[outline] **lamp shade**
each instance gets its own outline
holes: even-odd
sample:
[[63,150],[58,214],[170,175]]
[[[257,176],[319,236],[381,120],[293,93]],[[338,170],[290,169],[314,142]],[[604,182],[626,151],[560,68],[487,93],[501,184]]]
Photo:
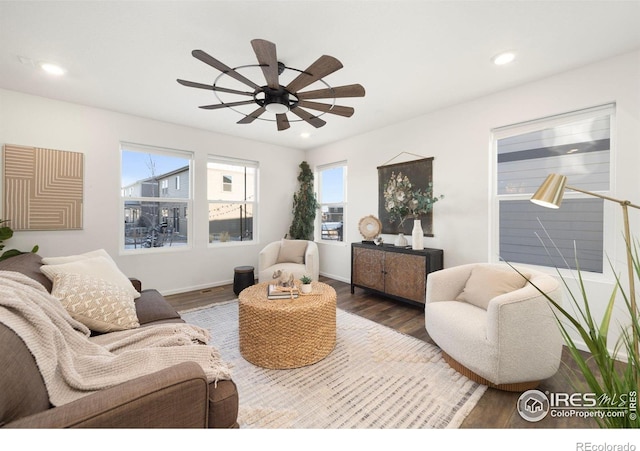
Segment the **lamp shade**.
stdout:
[[555,174],[549,174],[545,180],[531,198],[531,202],[548,208],[552,208],[556,209],[560,207],[562,201],[567,179],[566,176]]

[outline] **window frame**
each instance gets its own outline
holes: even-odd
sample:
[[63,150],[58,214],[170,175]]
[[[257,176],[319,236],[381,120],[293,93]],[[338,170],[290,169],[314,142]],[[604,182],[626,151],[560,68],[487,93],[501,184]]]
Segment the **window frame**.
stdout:
[[[348,164],[347,160],[316,166],[315,175],[316,188],[319,212],[316,216],[315,226],[315,242],[332,245],[345,246],[348,241],[348,232],[346,227],[348,215],[348,187],[347,183],[348,179]],[[324,239],[322,235],[322,212],[323,206],[332,207],[342,207],[342,240],[336,240]],[[322,172],[340,167],[343,169],[342,180],[342,194],[343,202],[323,202],[322,195],[323,192],[322,179],[323,181]]]
[[[509,125],[492,129],[490,135],[491,172],[490,195],[490,229],[489,261],[494,262],[502,261],[500,254],[500,200],[529,200],[533,193],[511,194],[498,194],[499,177],[498,164],[498,140],[512,136],[516,136],[572,123],[582,120],[606,115],[610,116],[609,177],[609,186],[607,190],[588,190],[602,194],[611,195],[615,192],[616,120],[616,103],[611,103]],[[602,272],[582,271],[585,280],[608,281],[614,276],[607,261],[616,257],[608,250],[615,249],[615,241],[612,232],[618,224],[618,215],[614,204],[605,201],[603,205],[602,232]],[[534,264],[513,262],[519,266],[531,267],[544,272],[556,275],[558,271],[564,276],[572,276],[574,269]],[[565,200],[583,199],[588,200],[597,200],[597,197],[566,189],[564,196]]]
[[[206,230],[208,247],[256,245],[259,241],[258,228],[259,214],[258,215],[259,202],[259,182],[260,166],[258,161],[209,154],[207,157],[207,168],[206,181],[207,191],[206,195],[207,199],[207,223]],[[251,239],[243,240],[244,239],[227,241],[211,240],[210,233],[209,207],[211,203],[240,204],[251,204],[252,226]],[[253,168],[255,172],[254,181],[253,200],[226,200],[221,198],[215,199],[209,197],[209,163],[213,163],[248,168]],[[230,176],[221,171],[219,181],[213,183],[220,183],[220,193],[234,193],[234,176]],[[224,177],[231,177],[231,183],[224,183]],[[250,197],[245,184],[245,197]]]
[[[193,223],[185,216],[187,236],[187,241],[185,245],[152,247],[148,248],[138,247],[131,249],[126,248],[125,231],[125,212],[127,202],[154,202],[160,204],[179,204],[181,210],[191,210],[194,196],[194,168],[195,156],[193,152],[184,150],[121,141],[120,146],[120,184],[122,184],[123,152],[134,152],[153,155],[159,155],[185,159],[188,163],[187,176],[188,188],[188,196],[179,198],[173,197],[164,197],[162,192],[161,183],[158,183],[158,197],[140,196],[132,196],[133,189],[121,187],[120,192],[120,199],[119,254],[124,255],[187,251],[193,249]],[[158,206],[159,217],[162,209],[170,207]],[[156,174],[161,176],[166,174]],[[165,178],[160,180],[169,180]]]

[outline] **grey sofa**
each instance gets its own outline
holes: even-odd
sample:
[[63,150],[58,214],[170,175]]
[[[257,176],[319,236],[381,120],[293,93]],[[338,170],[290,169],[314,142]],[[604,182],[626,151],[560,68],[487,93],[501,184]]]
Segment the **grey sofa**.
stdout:
[[[33,356],[21,338],[0,322],[0,427],[19,428],[58,428],[77,427],[100,428],[182,428],[191,427],[237,428],[238,394],[235,383],[231,380],[219,381],[216,385],[208,383],[202,368],[194,362],[186,362],[86,396],[75,401],[58,407],[50,406],[46,388]],[[136,301],[136,310],[141,327],[152,327],[156,323],[183,322],[180,316],[156,289],[143,290],[139,281],[133,280],[134,285],[141,295]],[[50,292],[53,284],[40,272],[41,258],[38,254],[26,253],[0,262],[0,270],[20,272],[41,283]]]

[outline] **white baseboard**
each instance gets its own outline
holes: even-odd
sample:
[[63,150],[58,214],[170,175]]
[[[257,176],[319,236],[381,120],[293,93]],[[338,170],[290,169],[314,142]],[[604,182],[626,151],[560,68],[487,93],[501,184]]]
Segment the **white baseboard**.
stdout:
[[346,283],[350,284],[351,282],[351,280],[340,276],[335,275],[322,272],[321,271],[320,275],[333,279]]
[[197,285],[189,287],[184,287],[182,288],[163,291],[160,293],[164,296],[167,296],[177,294],[187,293],[187,292],[204,290],[221,286],[233,284],[233,279],[229,279],[231,280],[227,280],[211,283],[213,284],[207,284]]

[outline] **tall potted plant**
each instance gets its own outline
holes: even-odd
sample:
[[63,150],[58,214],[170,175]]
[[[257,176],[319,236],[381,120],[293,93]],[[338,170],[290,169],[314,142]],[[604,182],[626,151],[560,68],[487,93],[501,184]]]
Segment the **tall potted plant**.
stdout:
[[314,223],[317,210],[319,206],[314,190],[314,176],[310,167],[305,160],[299,166],[300,172],[297,178],[299,185],[298,193],[294,193],[293,204],[293,219],[289,231],[289,237],[292,239],[313,240],[314,236]]
[[[567,281],[558,270],[558,274],[564,285],[569,296],[569,308],[563,307],[533,284],[536,289],[545,296],[555,308],[554,312],[568,351],[582,375],[586,387],[574,386],[579,390],[585,388],[596,395],[597,406],[592,407],[594,411],[611,408],[623,411],[620,415],[593,416],[601,428],[640,428],[639,408],[637,402],[640,373],[640,361],[634,343],[640,335],[640,322],[621,280],[616,275],[616,284],[608,302],[602,319],[599,323],[593,314],[579,267],[578,265],[577,278],[578,290],[572,290]],[[614,305],[619,292],[630,315],[631,323],[626,326],[621,325],[620,337],[611,350],[608,336]],[[637,244],[632,255],[634,277],[640,280],[640,261]],[[572,331],[576,331],[590,352],[587,356],[582,352],[572,337]],[[625,363],[621,357],[622,352],[628,356]],[[525,278],[526,276],[510,264],[513,268]]]

